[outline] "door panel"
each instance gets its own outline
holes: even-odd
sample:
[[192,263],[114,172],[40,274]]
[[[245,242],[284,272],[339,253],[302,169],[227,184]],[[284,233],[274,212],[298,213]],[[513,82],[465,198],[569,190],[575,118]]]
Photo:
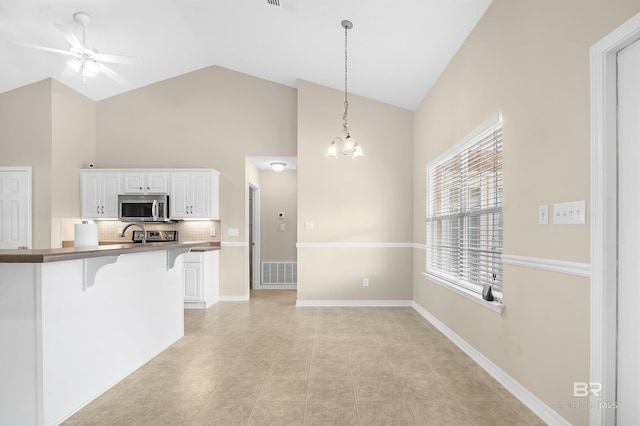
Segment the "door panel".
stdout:
[[640,418],[640,362],[640,317],[639,313],[640,299],[640,195],[638,188],[640,177],[640,92],[640,42],[636,42],[618,53],[618,253],[618,289],[617,388],[617,425],[637,425]]
[[31,219],[29,216],[29,204],[30,188],[28,188],[29,180],[27,171],[0,171],[0,249],[16,249],[22,247],[30,247],[28,231],[29,222]]

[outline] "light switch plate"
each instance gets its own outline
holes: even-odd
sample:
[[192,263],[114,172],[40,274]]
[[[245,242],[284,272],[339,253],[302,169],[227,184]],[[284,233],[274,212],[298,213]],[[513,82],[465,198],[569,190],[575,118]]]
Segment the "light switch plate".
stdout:
[[555,203],[554,208],[553,214],[554,218],[554,224],[586,224],[586,201],[575,201],[577,202]]
[[549,217],[548,219],[549,213],[549,207],[548,203],[543,205],[539,205],[538,217],[539,223],[540,224],[545,225],[549,223]]
[[308,231],[313,231],[314,229],[314,222],[305,222],[304,225],[304,229]]
[[239,232],[237,228],[228,228],[228,236],[238,236],[239,234]]

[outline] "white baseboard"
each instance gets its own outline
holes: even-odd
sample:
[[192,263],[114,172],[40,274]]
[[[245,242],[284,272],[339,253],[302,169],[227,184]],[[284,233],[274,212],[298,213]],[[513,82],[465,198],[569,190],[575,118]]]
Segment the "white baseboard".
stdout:
[[249,299],[249,295],[245,295],[241,296],[221,296],[219,297],[219,301],[227,301],[225,302],[232,301],[248,301]]
[[544,421],[548,424],[570,426],[570,423],[505,372],[478,351],[421,306],[414,301],[412,307],[454,343],[484,369],[503,386]]
[[296,307],[412,307],[413,301],[411,300],[296,300]]

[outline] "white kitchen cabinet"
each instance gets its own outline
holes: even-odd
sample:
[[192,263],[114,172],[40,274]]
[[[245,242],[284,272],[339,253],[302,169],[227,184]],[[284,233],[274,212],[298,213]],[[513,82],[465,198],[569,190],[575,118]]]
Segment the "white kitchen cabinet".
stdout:
[[81,171],[81,188],[82,210],[82,218],[95,219],[118,219],[118,194],[120,193],[121,173],[117,172],[107,172]]
[[214,250],[210,251],[198,251],[185,253],[183,274],[184,304],[184,309],[205,309],[216,303],[219,299],[219,250]]
[[132,171],[127,171],[122,174],[123,184],[123,194],[165,194],[169,192],[168,173],[160,171],[154,172]]
[[209,170],[205,171],[188,171],[172,172],[170,175],[170,219],[211,219],[215,220],[219,219],[219,198],[218,193],[219,179],[219,175],[218,171]]

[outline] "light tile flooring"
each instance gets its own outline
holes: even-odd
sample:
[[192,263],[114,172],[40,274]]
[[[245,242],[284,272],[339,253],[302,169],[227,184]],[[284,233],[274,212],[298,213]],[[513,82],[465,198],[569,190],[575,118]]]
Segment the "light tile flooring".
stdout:
[[252,291],[250,302],[221,302],[206,310],[185,310],[185,337],[160,354],[68,420],[65,425],[413,425],[541,425],[545,424],[416,312],[410,308],[295,308],[296,293],[289,290]]

